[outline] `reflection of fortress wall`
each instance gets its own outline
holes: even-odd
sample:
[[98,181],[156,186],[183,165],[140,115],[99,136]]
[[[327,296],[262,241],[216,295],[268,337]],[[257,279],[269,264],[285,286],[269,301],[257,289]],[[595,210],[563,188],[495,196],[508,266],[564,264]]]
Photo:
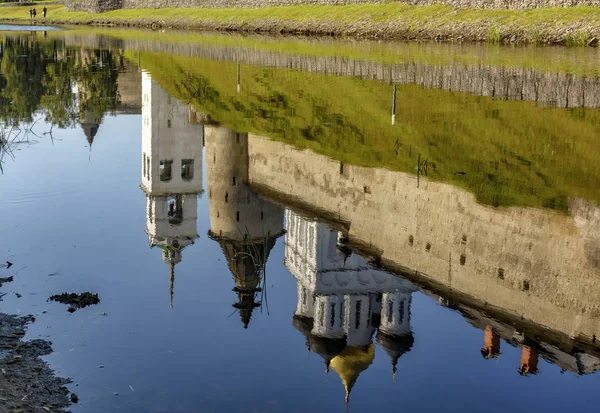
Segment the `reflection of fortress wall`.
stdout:
[[[117,46],[129,49],[182,55],[273,67],[298,69],[303,71],[359,77],[403,84],[416,84],[425,88],[442,89],[458,92],[464,92],[485,96],[492,96],[516,100],[536,101],[542,104],[560,107],[600,107],[600,78],[559,73],[543,72],[535,69],[480,65],[467,66],[461,65],[436,66],[414,63],[407,63],[390,65],[348,58],[299,56],[252,49],[230,48],[221,48],[199,44],[162,43],[146,39],[132,39],[130,40],[112,40]],[[67,34],[67,44],[105,45],[110,39],[98,37],[95,41],[88,37],[82,38],[76,34]]]
[[345,165],[341,174],[338,162],[308,151],[299,151],[290,146],[252,135],[249,139],[250,181],[255,188],[263,187],[285,197],[328,212],[349,224],[349,237],[380,251],[383,259],[414,271],[446,287],[471,296],[539,324],[572,336],[584,335],[589,337],[600,334],[600,273],[594,263],[598,258],[596,253],[589,254],[592,234],[600,234],[600,228],[583,232],[576,223],[583,222],[579,215],[575,218],[544,210],[517,208],[495,209],[478,204],[472,194],[450,185],[422,180],[418,189],[415,175]]

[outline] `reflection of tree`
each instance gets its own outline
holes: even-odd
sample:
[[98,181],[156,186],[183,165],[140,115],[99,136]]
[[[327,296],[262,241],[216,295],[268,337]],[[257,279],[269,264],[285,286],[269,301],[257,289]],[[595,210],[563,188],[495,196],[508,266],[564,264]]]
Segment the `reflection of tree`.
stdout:
[[19,38],[15,40],[11,39],[5,40],[1,51],[2,60],[0,68],[4,77],[0,86],[0,104],[2,119],[5,123],[16,124],[23,122],[31,122],[32,114],[38,110],[41,97],[44,93],[44,88],[42,84],[45,63],[43,53],[38,44],[32,44],[26,39]]
[[[59,53],[55,42],[41,43],[35,42],[27,37],[6,38],[0,45],[0,118],[4,124],[18,125],[23,122],[31,122],[36,111],[44,114],[47,122],[60,127],[72,127],[81,117],[94,118],[99,124],[104,113],[114,111],[119,101],[117,86],[118,70],[122,65],[120,56],[109,50],[80,51],[70,50]],[[77,94],[72,92],[77,84]]]

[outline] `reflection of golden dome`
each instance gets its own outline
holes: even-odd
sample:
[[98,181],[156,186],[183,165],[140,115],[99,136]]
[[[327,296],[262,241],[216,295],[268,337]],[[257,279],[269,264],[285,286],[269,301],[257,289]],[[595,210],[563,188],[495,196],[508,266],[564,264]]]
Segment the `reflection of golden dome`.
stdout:
[[350,393],[360,373],[368,368],[373,362],[375,353],[374,350],[374,345],[372,343],[365,347],[348,347],[339,355],[333,358],[331,362],[331,368],[338,373],[344,385],[346,392],[346,402],[348,402]]

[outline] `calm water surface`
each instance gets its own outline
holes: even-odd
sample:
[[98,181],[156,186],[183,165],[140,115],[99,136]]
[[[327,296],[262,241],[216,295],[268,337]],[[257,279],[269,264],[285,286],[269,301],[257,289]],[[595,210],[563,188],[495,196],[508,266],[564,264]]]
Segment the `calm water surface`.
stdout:
[[[498,50],[460,46],[455,54],[469,58],[457,63],[422,56],[448,56],[448,47],[403,45],[416,58],[397,63],[372,58],[309,56],[292,49],[286,53],[264,39],[229,47],[227,36],[191,44],[144,34],[127,38],[59,32],[47,35],[3,34],[1,51],[0,112],[3,124],[0,187],[0,260],[15,263],[0,276],[14,275],[14,282],[3,285],[2,312],[37,315],[26,337],[51,339],[55,352],[46,358],[59,375],[74,379],[69,388],[80,396],[74,412],[165,412],[498,411],[597,411],[599,379],[600,287],[600,162],[600,79],[593,73],[546,67],[542,60],[520,66],[493,63]],[[46,301],[53,293],[98,292],[101,303],[69,313],[64,305]],[[581,68],[598,57],[595,51],[552,50],[548,52]],[[365,43],[364,50],[375,50],[382,45]],[[506,49],[519,62],[519,51]]]

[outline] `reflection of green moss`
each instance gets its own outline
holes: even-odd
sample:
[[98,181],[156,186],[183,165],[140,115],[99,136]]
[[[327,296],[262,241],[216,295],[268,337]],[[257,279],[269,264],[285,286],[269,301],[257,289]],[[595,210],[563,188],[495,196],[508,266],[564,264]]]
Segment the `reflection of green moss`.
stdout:
[[[473,192],[481,202],[495,206],[512,205],[546,207],[565,211],[567,197],[580,197],[600,201],[597,184],[600,180],[600,111],[585,109],[570,110],[538,107],[533,102],[512,102],[496,101],[491,98],[437,90],[424,90],[415,85],[398,86],[396,124],[390,125],[392,86],[381,82],[287,70],[278,70],[242,65],[241,93],[236,92],[237,64],[233,63],[142,52],[141,63],[163,87],[179,99],[193,103],[216,120],[237,130],[260,134],[318,152],[347,163],[416,173],[418,156],[429,161],[428,177],[461,186]],[[208,100],[197,99],[188,81],[191,76],[203,79],[203,87],[214,89],[213,98]],[[137,53],[131,53],[130,58],[137,61]]]

